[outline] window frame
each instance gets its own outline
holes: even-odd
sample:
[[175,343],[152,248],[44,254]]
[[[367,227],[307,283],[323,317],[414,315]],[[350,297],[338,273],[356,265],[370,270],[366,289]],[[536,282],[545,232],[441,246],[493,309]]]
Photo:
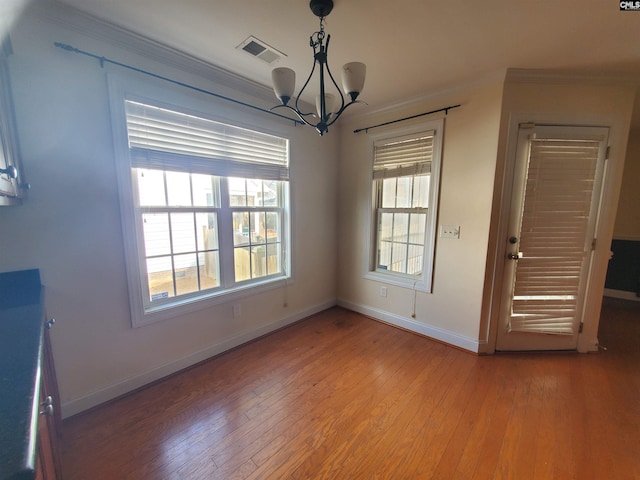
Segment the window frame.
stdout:
[[[135,77],[109,74],[108,79],[117,181],[120,199],[122,230],[132,327],[138,327],[176,317],[224,303],[237,301],[252,295],[278,288],[293,281],[292,276],[291,222],[293,217],[290,203],[291,179],[285,180],[283,184],[282,210],[281,237],[282,273],[278,274],[224,285],[211,289],[184,294],[150,306],[146,305],[145,296],[148,292],[144,250],[140,242],[144,240],[139,208],[136,198],[137,191],[136,170],[132,163],[128,140],[125,107],[125,100],[137,101],[230,125],[284,138],[289,141],[289,166],[291,158],[291,139],[284,128],[279,131],[265,129],[254,117],[230,108],[220,102],[192,93],[169,87],[153,80],[143,80]],[[251,210],[251,206],[226,208],[208,207],[203,208],[225,212],[217,218],[219,231],[218,248],[230,252],[231,257],[227,258],[220,254],[219,267],[222,272],[224,262],[233,262],[233,230],[232,223],[226,228],[228,234],[224,234],[219,225],[225,221],[224,214],[232,221],[232,209]],[[270,210],[270,206],[257,206],[257,208]],[[189,212],[201,209],[191,206]]]
[[[369,241],[367,242],[364,278],[378,282],[430,293],[433,288],[433,271],[437,230],[437,220],[442,158],[442,151],[444,132],[444,117],[432,120],[418,123],[408,127],[396,129],[389,129],[377,134],[371,134],[369,138],[370,144],[370,176],[371,196],[369,220]],[[423,255],[423,266],[421,275],[404,274],[392,271],[386,271],[379,269],[377,264],[378,246],[378,219],[381,211],[389,209],[381,207],[382,197],[382,183],[384,179],[375,179],[373,174],[375,157],[375,145],[392,142],[404,138],[418,137],[433,131],[433,146],[431,162],[429,190],[429,201],[426,214],[425,229],[425,239]],[[399,208],[394,210],[411,210],[416,211],[425,209]]]

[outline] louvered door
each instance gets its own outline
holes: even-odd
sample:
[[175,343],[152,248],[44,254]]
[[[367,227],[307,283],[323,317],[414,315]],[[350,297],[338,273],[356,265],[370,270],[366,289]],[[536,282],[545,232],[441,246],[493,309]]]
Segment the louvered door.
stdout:
[[582,317],[586,283],[589,274],[604,166],[608,129],[589,127],[527,126],[520,127],[514,173],[511,214],[508,237],[505,241],[505,270],[500,325],[496,350],[576,350]]

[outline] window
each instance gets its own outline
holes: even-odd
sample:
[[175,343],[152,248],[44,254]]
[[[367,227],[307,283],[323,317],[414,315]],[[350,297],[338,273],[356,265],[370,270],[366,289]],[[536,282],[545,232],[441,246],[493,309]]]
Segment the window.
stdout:
[[441,141],[442,121],[436,121],[423,130],[374,138],[373,191],[374,226],[371,271],[367,274],[369,278],[422,290],[430,291],[434,248]]
[[288,139],[221,123],[170,109],[127,99],[124,103],[129,156],[133,230],[135,237],[136,267],[130,268],[140,287],[139,312],[134,312],[134,326],[179,314],[180,308],[201,301],[206,301],[285,278],[289,270],[288,243],[289,221],[288,196]]

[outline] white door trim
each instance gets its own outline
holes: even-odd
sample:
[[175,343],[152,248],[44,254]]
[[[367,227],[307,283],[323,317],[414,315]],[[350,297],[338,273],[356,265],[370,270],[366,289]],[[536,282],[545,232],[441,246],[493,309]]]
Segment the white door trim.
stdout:
[[[605,155],[608,144],[609,127],[562,125],[548,125],[527,123],[519,126],[517,134],[517,150],[513,162],[512,188],[509,210],[509,230],[506,235],[513,237],[515,244],[502,237],[503,257],[525,255],[521,260],[510,260],[503,263],[505,271],[501,299],[501,310],[496,345],[502,350],[575,350],[578,344],[579,328],[582,322],[586,292],[593,253],[591,249],[599,216],[603,173],[606,162]],[[570,198],[571,204],[578,201],[589,207],[585,232],[576,231],[577,236],[566,237],[562,232],[549,241],[558,248],[551,251],[540,242],[554,230],[548,230],[549,225],[564,225],[567,221],[574,226],[574,219],[566,217],[562,211],[550,210],[545,205],[549,198],[542,191],[565,199],[564,190],[558,191],[556,182],[540,184],[531,192],[528,178],[539,169],[529,166],[537,157],[531,157],[532,142],[550,145],[549,139],[564,139],[576,146],[575,140],[579,140],[578,144],[583,145],[582,140],[589,140],[591,145],[598,145],[597,160],[594,156],[593,172],[584,171],[584,175],[593,175],[592,192],[587,199],[580,194],[581,190],[574,190]],[[529,280],[536,282],[540,267],[556,268],[559,257],[580,270],[580,277],[565,277],[558,271],[530,291]],[[515,299],[514,282],[525,281],[517,290],[527,293],[535,303],[520,300],[512,318],[512,303]],[[540,294],[550,295],[551,304],[560,309],[548,316],[543,305],[534,306],[540,302]],[[554,162],[550,171],[542,163],[538,166],[548,173],[554,172],[561,175],[567,166],[572,164]],[[547,323],[543,330],[538,331],[534,323],[530,325],[531,315]],[[520,316],[525,323],[511,331],[509,319],[517,320]],[[531,230],[521,230],[526,210],[530,212],[527,216]],[[538,289],[550,281],[557,287],[545,288],[545,294]],[[533,195],[527,203],[532,208],[525,208],[525,202],[529,193]],[[564,299],[555,296],[562,292],[571,296]],[[524,254],[515,253],[524,246]],[[540,211],[534,206],[541,200]],[[565,178],[569,183],[573,174]],[[588,166],[580,161],[581,168]],[[544,224],[537,223],[544,218]],[[551,259],[559,253],[558,259]],[[566,325],[571,318],[571,326]]]
[[522,123],[557,124],[609,127],[609,142],[611,150],[604,174],[600,218],[596,231],[596,236],[599,241],[594,252],[592,274],[587,286],[587,303],[585,307],[584,329],[578,340],[578,352],[594,351],[598,349],[597,333],[599,324],[599,314],[610,249],[608,245],[612,237],[616,210],[624,164],[629,127],[628,117],[617,113],[592,115],[524,113],[510,113],[506,126],[506,140],[504,149],[500,151],[496,174],[496,188],[494,198],[497,209],[492,215],[492,222],[495,227],[490,231],[486,273],[485,278],[486,289],[484,295],[480,336],[480,344],[486,346],[481,353],[488,354],[494,353],[498,328],[500,299],[505,257],[501,255],[502,245],[498,239],[503,239],[507,233],[509,209],[511,196],[511,182],[517,139],[518,124]]

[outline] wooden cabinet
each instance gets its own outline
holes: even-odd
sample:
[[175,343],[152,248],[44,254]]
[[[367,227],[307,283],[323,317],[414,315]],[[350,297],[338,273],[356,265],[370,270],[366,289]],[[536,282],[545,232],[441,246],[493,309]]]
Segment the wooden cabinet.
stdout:
[[39,270],[33,269],[14,272],[0,273],[0,393],[0,480],[34,479],[47,480],[62,480],[61,458],[59,446],[61,421],[59,396],[49,330],[55,321],[42,322],[45,316],[44,303],[44,290],[40,283]]

